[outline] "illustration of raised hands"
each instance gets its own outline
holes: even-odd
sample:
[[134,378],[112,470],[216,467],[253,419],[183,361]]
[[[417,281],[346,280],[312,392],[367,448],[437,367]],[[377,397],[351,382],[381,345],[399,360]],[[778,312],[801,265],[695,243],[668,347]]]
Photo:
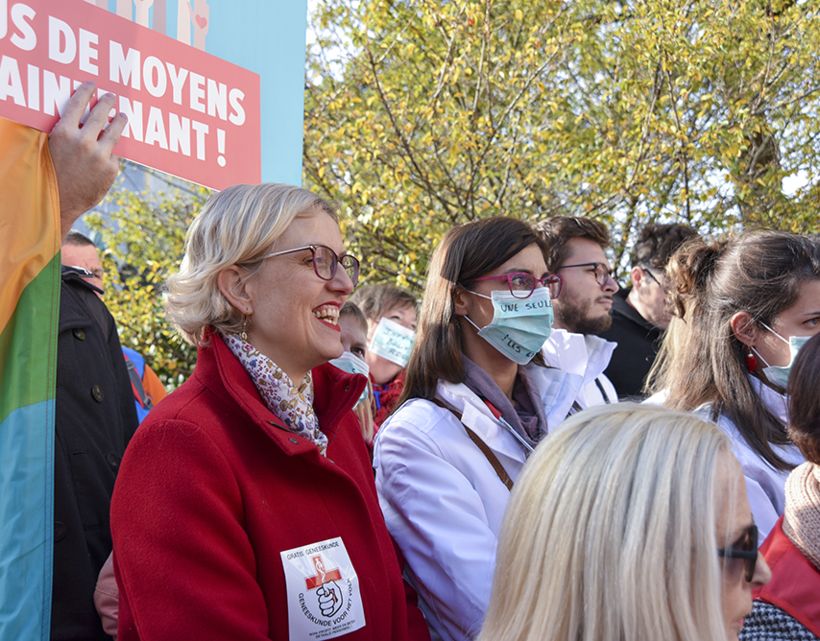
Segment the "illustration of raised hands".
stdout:
[[191,45],[191,33],[192,11],[190,4],[187,0],[178,0],[177,34],[177,40],[184,44]]
[[132,21],[132,0],[117,0],[116,7],[116,12],[118,16],[125,18]]
[[149,12],[154,0],[133,0],[136,8],[135,18],[135,22],[145,27],[150,27],[149,22]]
[[194,0],[194,5],[192,9],[189,1],[188,4],[194,28],[194,47],[203,51],[205,50],[205,42],[209,27],[209,12],[210,8],[206,0]]

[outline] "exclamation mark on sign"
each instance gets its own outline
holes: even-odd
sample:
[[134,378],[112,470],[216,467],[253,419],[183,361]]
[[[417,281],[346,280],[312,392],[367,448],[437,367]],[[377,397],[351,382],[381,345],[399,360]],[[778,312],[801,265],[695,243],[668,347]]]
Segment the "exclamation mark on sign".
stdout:
[[226,159],[223,154],[225,153],[225,131],[221,129],[217,129],[217,137],[218,151],[219,155],[217,161],[220,167],[225,167],[226,163]]

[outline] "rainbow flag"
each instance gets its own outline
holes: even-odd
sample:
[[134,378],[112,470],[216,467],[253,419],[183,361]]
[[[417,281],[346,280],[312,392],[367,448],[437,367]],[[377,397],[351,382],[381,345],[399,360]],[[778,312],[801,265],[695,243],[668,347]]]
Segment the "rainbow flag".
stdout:
[[0,118],[0,639],[48,640],[50,631],[53,549],[53,474],[57,345],[60,292],[60,221],[57,183],[48,150],[48,135]]

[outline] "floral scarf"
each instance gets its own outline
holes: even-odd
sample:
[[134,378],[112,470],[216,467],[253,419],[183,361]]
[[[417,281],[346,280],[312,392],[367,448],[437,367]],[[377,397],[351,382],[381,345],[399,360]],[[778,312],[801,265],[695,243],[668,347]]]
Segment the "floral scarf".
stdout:
[[286,373],[271,360],[260,352],[248,342],[235,335],[221,334],[226,344],[243,366],[251,378],[269,410],[281,420],[288,430],[314,443],[322,455],[326,455],[328,441],[327,437],[320,429],[313,407],[313,386],[310,371],[305,377],[301,385],[296,387]]

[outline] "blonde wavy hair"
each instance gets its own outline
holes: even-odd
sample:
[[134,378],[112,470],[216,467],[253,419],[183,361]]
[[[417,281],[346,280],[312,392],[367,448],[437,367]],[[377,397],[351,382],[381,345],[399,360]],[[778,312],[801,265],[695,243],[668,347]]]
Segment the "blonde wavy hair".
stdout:
[[655,406],[624,403],[595,407],[571,417],[546,438],[528,462],[514,487],[501,533],[490,607],[478,641],[656,641],[697,641],[726,639],[726,628],[722,619],[720,567],[716,542],[716,483],[719,453],[731,451],[727,437],[715,427],[690,414]]
[[178,272],[167,279],[166,315],[188,342],[199,346],[207,343],[206,329],[210,327],[228,334],[240,332],[244,321],[243,315],[231,305],[219,289],[217,281],[220,271],[232,265],[242,266],[249,278],[261,268],[263,257],[275,249],[276,241],[297,217],[319,211],[325,212],[338,222],[337,214],[328,202],[307,190],[283,184],[264,183],[259,185],[234,185],[213,196],[205,205],[188,230],[185,255]]

